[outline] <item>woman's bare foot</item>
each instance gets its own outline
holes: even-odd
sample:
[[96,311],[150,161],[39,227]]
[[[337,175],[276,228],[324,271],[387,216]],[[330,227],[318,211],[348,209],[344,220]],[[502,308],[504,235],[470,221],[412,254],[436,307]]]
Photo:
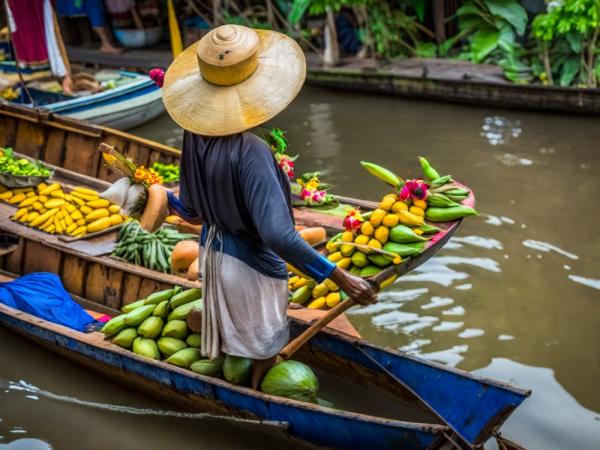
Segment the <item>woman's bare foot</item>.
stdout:
[[100,47],[100,51],[106,53],[119,54],[123,52],[124,50],[123,48],[115,47],[111,44],[105,44],[107,45],[103,45]]
[[258,390],[261,382],[264,377],[269,370],[275,365],[277,356],[273,356],[272,358],[261,360],[253,360],[251,379],[251,387],[256,390]]

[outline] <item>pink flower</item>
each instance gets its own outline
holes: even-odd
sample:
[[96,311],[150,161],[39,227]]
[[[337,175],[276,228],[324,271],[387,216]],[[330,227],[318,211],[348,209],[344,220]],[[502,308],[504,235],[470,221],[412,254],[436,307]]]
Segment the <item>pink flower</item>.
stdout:
[[294,162],[292,161],[288,158],[284,156],[281,156],[279,160],[279,165],[282,170],[287,174],[290,179],[294,179]]
[[344,219],[343,224],[344,228],[348,231],[352,231],[360,229],[363,221],[362,217],[357,209],[352,209],[347,215]]
[[159,88],[162,88],[164,81],[164,77],[165,73],[162,69],[158,68],[150,69],[149,76],[155,83]]
[[317,191],[313,193],[312,200],[315,202],[320,203],[324,201],[326,194],[326,192],[324,191]]
[[312,194],[312,192],[305,188],[303,188],[300,194],[300,198],[303,200],[305,200],[311,198]]
[[427,197],[428,192],[427,190],[429,186],[421,180],[408,180],[403,187],[399,195],[402,200],[406,200],[410,198],[418,199],[423,200]]

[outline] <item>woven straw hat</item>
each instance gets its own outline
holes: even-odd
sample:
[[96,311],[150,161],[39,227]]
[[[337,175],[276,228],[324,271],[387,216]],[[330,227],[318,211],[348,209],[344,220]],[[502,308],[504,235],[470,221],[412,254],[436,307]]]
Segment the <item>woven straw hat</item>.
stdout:
[[306,62],[302,50],[294,40],[278,32],[252,29],[237,25],[224,25],[212,30],[199,41],[186,49],[172,63],[165,74],[163,89],[163,101],[168,112],[175,122],[183,128],[197,134],[211,136],[224,136],[244,131],[266,122],[284,109],[296,97],[304,82],[306,74]]

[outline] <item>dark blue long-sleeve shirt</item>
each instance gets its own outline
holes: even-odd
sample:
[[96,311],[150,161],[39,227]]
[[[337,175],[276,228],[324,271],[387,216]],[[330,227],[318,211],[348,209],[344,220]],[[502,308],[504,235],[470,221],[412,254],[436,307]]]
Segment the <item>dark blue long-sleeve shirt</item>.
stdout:
[[[279,168],[267,144],[256,136],[249,132],[223,137],[208,137],[196,135],[186,131],[184,135],[182,156],[180,164],[180,192],[179,201],[173,194],[169,196],[170,205],[183,217],[195,221],[202,220],[206,225],[216,226],[223,236],[223,251],[241,260],[265,275],[277,278],[287,278],[287,271],[284,260],[321,282],[336,267],[313,249],[299,236],[294,227],[289,182],[286,175]],[[203,227],[202,243],[205,239],[207,227]]]

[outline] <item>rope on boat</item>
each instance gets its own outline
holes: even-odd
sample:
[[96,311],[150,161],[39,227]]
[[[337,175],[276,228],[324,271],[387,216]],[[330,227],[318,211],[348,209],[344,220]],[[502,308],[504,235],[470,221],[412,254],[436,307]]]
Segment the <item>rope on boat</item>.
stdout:
[[288,429],[288,422],[250,419],[206,413],[194,413],[179,411],[154,409],[150,408],[141,408],[103,403],[84,400],[74,397],[57,394],[43,390],[23,380],[18,382],[0,379],[0,388],[12,391],[19,391],[29,394],[27,398],[38,399],[35,397],[42,397],[66,403],[107,411],[140,416],[147,416],[170,417],[198,420],[196,419],[222,420],[242,424],[267,426],[279,429]]

